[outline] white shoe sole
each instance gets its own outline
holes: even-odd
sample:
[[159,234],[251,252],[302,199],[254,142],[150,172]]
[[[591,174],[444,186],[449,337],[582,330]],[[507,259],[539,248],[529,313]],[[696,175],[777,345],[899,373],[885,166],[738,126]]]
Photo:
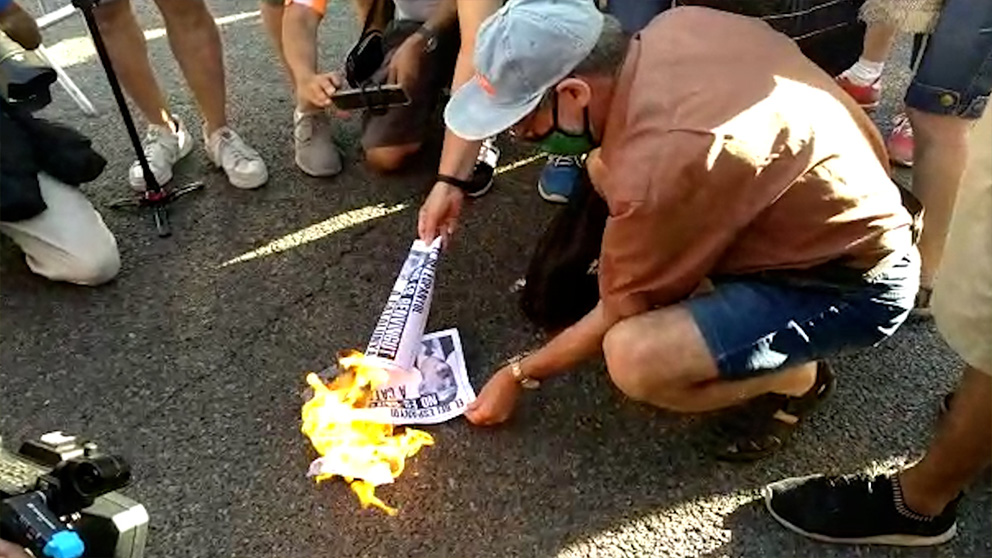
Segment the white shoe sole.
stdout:
[[[160,186],[164,186],[171,181],[174,175],[172,167],[192,152],[194,142],[191,136],[186,131],[187,140],[184,145],[180,140],[180,146],[179,156],[173,164],[167,167],[166,171],[162,177],[155,176],[158,182]],[[129,170],[129,183],[132,189],[138,192],[144,192],[147,188],[145,183],[144,176],[138,177],[131,176]]]
[[915,547],[933,546],[945,543],[953,538],[956,534],[956,522],[945,532],[939,535],[930,537],[896,534],[857,538],[837,538],[808,532],[786,520],[775,512],[771,504],[773,492],[769,486],[765,486],[762,490],[767,510],[781,525],[794,532],[808,538],[822,542],[841,544],[876,544],[896,546]]

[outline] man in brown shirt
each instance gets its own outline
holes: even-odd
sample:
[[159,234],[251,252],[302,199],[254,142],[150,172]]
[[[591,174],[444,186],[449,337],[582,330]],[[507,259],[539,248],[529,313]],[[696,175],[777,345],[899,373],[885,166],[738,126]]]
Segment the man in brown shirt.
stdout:
[[[613,382],[632,398],[676,411],[703,412],[751,402],[753,424],[718,452],[727,459],[754,459],[778,448],[805,414],[828,393],[834,378],[824,359],[846,350],[872,346],[891,334],[906,318],[918,285],[919,263],[911,232],[912,220],[888,174],[882,141],[866,114],[789,40],[760,21],[703,8],[678,8],[659,16],[627,44],[615,23],[586,0],[512,0],[480,29],[476,52],[477,77],[454,95],[446,111],[447,126],[463,138],[484,138],[506,129],[553,152],[573,152],[595,147],[587,161],[589,177],[610,208],[599,261],[600,302],[594,310],[537,351],[504,367],[490,380],[466,415],[475,423],[492,424],[508,418],[519,391],[602,351]],[[715,288],[689,298],[708,277]],[[437,211],[428,200],[422,212]]]

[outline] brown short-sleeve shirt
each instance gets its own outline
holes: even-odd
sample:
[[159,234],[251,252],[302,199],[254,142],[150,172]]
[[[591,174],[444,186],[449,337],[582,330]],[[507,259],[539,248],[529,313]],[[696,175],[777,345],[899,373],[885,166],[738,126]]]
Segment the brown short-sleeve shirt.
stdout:
[[741,275],[760,271],[809,268],[830,262],[865,271],[893,252],[910,248],[910,216],[901,204],[899,191],[888,175],[887,157],[880,135],[864,112],[787,38],[758,20],[703,8],[675,8],[658,17],[633,40],[615,86],[594,183],[610,207],[600,258],[600,293],[609,314],[621,318],[684,299],[708,275]]

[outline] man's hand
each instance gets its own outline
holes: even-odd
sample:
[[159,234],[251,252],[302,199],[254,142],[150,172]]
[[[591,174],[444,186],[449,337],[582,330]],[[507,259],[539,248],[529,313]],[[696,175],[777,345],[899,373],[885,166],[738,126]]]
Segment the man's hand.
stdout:
[[422,206],[419,213],[418,232],[420,239],[428,243],[438,236],[443,237],[443,245],[447,246],[451,235],[454,233],[461,211],[465,196],[463,190],[444,182],[437,182]]
[[495,425],[506,421],[511,416],[522,388],[518,382],[512,375],[510,366],[505,366],[495,373],[485,385],[476,400],[467,407],[465,415],[470,422],[477,425]]
[[24,11],[16,2],[12,2],[0,11],[0,31],[4,32],[13,40],[28,50],[35,50],[41,43],[41,36],[40,31],[33,17]]
[[31,558],[31,556],[21,547],[3,540],[0,540],[0,558]]
[[332,105],[331,97],[343,86],[344,82],[343,76],[338,73],[332,73],[314,74],[300,81],[297,85],[297,93],[300,99],[304,102],[319,108],[326,108]]
[[412,91],[414,83],[419,73],[422,59],[424,55],[425,37],[417,32],[407,38],[394,52],[389,64],[388,73],[388,83],[399,84],[405,91]]

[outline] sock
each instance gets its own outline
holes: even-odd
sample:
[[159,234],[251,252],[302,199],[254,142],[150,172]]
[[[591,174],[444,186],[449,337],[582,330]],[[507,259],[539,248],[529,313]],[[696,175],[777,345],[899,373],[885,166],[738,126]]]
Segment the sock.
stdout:
[[856,85],[865,86],[870,85],[876,81],[881,75],[885,64],[884,62],[875,62],[869,61],[861,57],[856,63],[841,75],[846,78]]

